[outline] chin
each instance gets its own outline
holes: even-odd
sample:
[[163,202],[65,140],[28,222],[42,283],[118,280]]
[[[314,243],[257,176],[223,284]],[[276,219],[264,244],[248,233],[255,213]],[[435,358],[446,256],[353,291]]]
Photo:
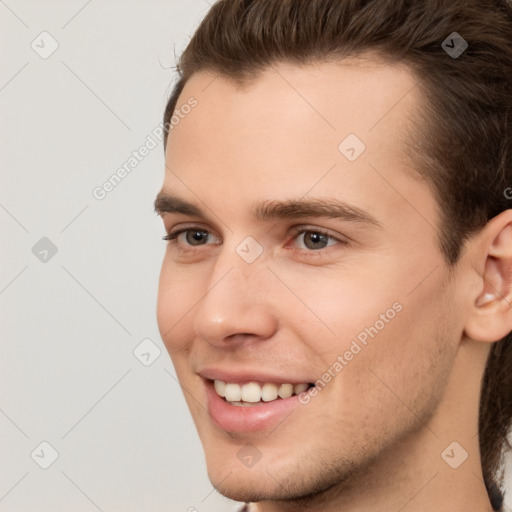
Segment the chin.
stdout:
[[215,471],[209,472],[209,477],[212,484],[219,493],[226,497],[235,501],[244,502],[255,502],[271,500],[289,499],[289,493],[285,493],[281,485],[270,477],[264,470],[251,474],[238,474],[234,471],[228,476],[219,474]]
[[318,500],[320,496],[336,488],[340,488],[351,481],[358,473],[350,462],[339,458],[336,465],[323,464],[319,467],[311,455],[294,453],[288,450],[284,453],[275,453],[273,459],[263,458],[251,468],[244,467],[236,457],[228,456],[229,451],[225,450],[224,456],[219,457],[219,453],[207,457],[208,476],[212,484],[219,493],[230,499],[241,502],[282,501],[296,502],[298,509],[302,509],[310,502]]

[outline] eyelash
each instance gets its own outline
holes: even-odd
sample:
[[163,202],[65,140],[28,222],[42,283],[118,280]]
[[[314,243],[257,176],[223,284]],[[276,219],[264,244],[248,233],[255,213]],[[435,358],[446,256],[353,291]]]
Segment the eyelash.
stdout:
[[[177,238],[180,234],[192,231],[199,231],[211,234],[208,230],[198,227],[191,226],[171,232],[161,238],[166,241],[167,241],[176,246],[179,251],[183,253],[190,253],[195,251],[194,247],[199,247],[202,245],[196,246],[187,246],[187,248],[181,247],[178,243]],[[342,245],[346,245],[347,241],[334,236],[328,232],[318,228],[305,228],[304,226],[301,226],[294,228],[293,240],[297,239],[300,235],[308,233],[313,233],[322,235],[331,240],[334,240]],[[324,252],[335,244],[318,249],[310,249],[296,248],[296,250],[304,254],[304,255],[313,257],[318,256],[320,252]],[[201,244],[205,246],[209,244]]]
[[[208,231],[202,228],[198,227],[187,227],[189,228],[185,228],[177,230],[173,232],[169,232],[169,233],[161,238],[165,241],[168,241],[173,244],[177,245],[178,243],[176,239],[181,233],[185,233],[191,231],[197,231],[206,232],[210,233]],[[192,247],[194,246],[189,246]]]

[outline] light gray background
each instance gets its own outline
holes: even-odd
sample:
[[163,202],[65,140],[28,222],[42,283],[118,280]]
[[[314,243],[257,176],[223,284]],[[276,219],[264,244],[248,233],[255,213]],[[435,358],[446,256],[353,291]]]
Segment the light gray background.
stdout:
[[[0,152],[2,169],[0,187],[0,222],[3,251],[0,272],[0,301],[2,353],[0,360],[0,511],[24,512],[171,511],[225,512],[238,507],[216,493],[207,479],[200,444],[157,328],[155,313],[158,275],[164,248],[162,222],[153,214],[152,203],[163,178],[163,151],[160,142],[104,200],[96,200],[91,193],[114,173],[159,125],[174,76],[171,66],[210,5],[204,0],[70,0],[64,1],[0,0]],[[40,53],[50,50],[52,41],[41,33],[46,30],[60,46],[45,60],[31,47],[32,41]],[[46,245],[31,250],[45,236],[58,248],[55,256],[44,252]],[[59,456],[46,470],[41,467],[52,462],[52,450],[41,442],[48,442]],[[132,352],[145,339],[142,351],[141,361]]]

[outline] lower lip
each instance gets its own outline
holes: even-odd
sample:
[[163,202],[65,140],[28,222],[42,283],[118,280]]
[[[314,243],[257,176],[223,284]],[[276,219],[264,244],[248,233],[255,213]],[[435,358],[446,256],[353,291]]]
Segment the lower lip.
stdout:
[[258,405],[248,406],[235,406],[230,404],[218,395],[215,391],[212,381],[206,381],[206,387],[208,410],[210,416],[215,424],[224,430],[230,432],[251,432],[264,430],[277,424],[282,421],[300,405],[297,395],[286,399],[279,399],[269,402],[262,402]]

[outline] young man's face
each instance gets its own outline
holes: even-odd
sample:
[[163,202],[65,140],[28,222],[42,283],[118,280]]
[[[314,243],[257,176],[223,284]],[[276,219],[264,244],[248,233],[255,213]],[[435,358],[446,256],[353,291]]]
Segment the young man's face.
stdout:
[[[464,328],[456,273],[451,277],[437,244],[438,211],[430,188],[418,178],[405,148],[421,96],[412,75],[404,68],[368,62],[347,62],[311,66],[277,65],[241,88],[225,78],[204,72],[192,76],[181,95],[177,109],[193,96],[198,104],[172,128],[167,144],[165,179],[161,194],[180,198],[202,212],[173,213],[171,201],[159,201],[166,232],[189,229],[168,244],[161,273],[158,306],[158,322],[204,447],[210,479],[225,494],[237,500],[290,499],[320,492],[386,463],[391,472],[400,460],[423,443],[438,443],[435,453],[417,455],[437,459],[447,440],[435,438],[428,428],[438,417]],[[307,394],[275,399],[276,389],[289,396],[291,385],[317,384]],[[213,380],[226,382],[229,402],[215,392]],[[331,214],[332,202],[338,205],[337,215]]]

